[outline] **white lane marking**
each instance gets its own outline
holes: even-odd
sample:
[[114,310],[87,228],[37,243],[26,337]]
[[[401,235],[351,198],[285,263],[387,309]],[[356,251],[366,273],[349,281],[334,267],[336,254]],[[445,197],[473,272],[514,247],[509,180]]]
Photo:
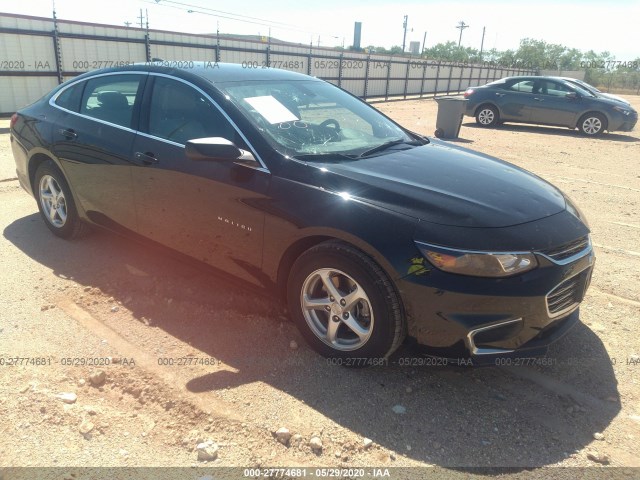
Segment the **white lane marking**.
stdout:
[[640,229],[640,225],[631,224],[622,222],[611,221],[607,221],[607,223],[609,223],[622,226],[638,229]]
[[577,178],[560,176],[552,175],[546,175],[547,177],[566,180],[574,181],[593,184],[610,187],[618,188],[632,191],[636,192],[640,192],[640,189],[630,187],[621,185],[599,182],[588,180]]
[[628,255],[640,257],[640,252],[633,251],[604,245],[599,244],[594,242],[592,246],[616,253],[621,253],[628,254]]

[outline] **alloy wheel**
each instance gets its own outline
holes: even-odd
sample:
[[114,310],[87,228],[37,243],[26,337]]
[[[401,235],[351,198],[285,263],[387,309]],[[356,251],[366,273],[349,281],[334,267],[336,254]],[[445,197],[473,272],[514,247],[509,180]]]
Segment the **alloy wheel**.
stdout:
[[65,225],[67,218],[67,203],[62,189],[56,179],[50,175],[43,175],[39,183],[39,195],[41,204],[46,218],[50,224],[57,228],[61,228]]
[[340,270],[323,268],[315,271],[308,275],[303,284],[300,297],[303,315],[311,331],[323,342],[333,348],[342,351],[351,351],[362,347],[369,339],[373,330],[374,322],[374,315],[369,298],[361,285],[350,276]]

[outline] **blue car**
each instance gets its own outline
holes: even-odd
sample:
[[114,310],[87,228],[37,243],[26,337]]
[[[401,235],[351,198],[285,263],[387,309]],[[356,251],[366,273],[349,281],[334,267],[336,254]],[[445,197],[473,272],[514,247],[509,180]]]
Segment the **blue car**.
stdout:
[[569,82],[571,84],[576,84],[580,87],[588,91],[597,97],[614,100],[622,103],[626,105],[630,105],[630,103],[622,97],[608,93],[603,92],[594,86],[587,83],[582,80],[568,77],[559,77],[559,79]]
[[632,131],[638,121],[638,112],[629,105],[622,104],[616,100],[599,97],[576,84],[554,77],[530,76],[517,76],[504,78],[479,87],[468,88],[464,95],[468,100],[465,115],[475,117],[478,124],[483,127],[493,127],[504,122],[512,122],[567,127],[571,129],[577,128],[586,136],[596,136],[606,131]]

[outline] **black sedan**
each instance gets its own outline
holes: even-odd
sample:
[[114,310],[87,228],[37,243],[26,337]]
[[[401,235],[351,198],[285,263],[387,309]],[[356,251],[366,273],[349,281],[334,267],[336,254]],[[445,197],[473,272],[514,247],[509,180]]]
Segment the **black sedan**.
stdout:
[[476,117],[476,122],[483,127],[492,127],[504,122],[509,122],[568,127],[572,129],[578,128],[585,136],[596,136],[606,131],[632,131],[638,121],[638,113],[630,105],[594,94],[579,85],[557,77],[525,76],[503,78],[483,86],[467,89],[463,96],[468,99],[466,106],[466,116]]
[[594,259],[587,224],[579,209],[558,189],[528,172],[500,160],[409,132],[359,99],[326,82],[300,74],[272,69],[247,69],[239,65],[202,63],[185,70],[155,64],[100,70],[70,80],[11,118],[11,142],[21,186],[35,197],[46,227],[61,238],[78,237],[92,224],[139,238],[148,238],[285,298],[290,314],[313,349],[346,365],[380,364],[408,337],[436,355],[484,364],[503,357],[539,355],[578,321],[578,308],[589,283]]

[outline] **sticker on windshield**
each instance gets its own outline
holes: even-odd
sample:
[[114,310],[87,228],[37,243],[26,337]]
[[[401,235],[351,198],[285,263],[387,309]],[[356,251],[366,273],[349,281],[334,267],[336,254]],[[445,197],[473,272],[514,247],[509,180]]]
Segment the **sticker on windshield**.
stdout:
[[246,98],[244,100],[248,103],[270,123],[273,124],[298,120],[300,119],[289,110],[273,96],[259,96]]

